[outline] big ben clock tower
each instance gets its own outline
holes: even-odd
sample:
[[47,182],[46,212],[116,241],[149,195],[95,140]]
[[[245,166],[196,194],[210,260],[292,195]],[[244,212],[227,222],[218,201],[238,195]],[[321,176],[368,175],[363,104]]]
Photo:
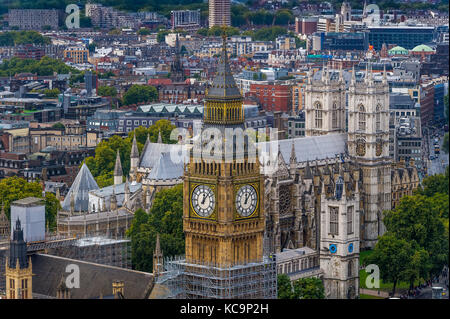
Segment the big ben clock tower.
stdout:
[[245,129],[244,120],[243,99],[231,73],[226,50],[226,37],[223,35],[223,46],[217,72],[205,99],[205,104],[202,131],[198,144],[191,151],[189,164],[186,168],[184,178],[184,206],[183,219],[186,242],[186,262],[192,264],[210,265],[216,267],[223,268],[262,262],[263,256],[264,215],[263,210],[263,181],[255,147],[255,141],[243,134]]

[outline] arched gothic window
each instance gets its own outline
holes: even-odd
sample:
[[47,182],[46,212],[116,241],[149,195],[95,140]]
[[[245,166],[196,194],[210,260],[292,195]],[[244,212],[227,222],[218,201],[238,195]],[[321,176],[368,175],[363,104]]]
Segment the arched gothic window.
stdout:
[[335,103],[337,102],[333,103],[332,112],[332,128],[334,129],[338,127],[337,120],[337,103]]
[[315,117],[315,127],[318,128],[322,128],[322,123],[323,115],[322,106],[319,101],[314,103]]
[[363,105],[360,105],[358,108],[359,113],[358,114],[358,126],[359,130],[364,131],[365,131],[366,127],[366,120],[365,109]]
[[380,112],[381,108],[379,105],[376,108],[376,131],[380,131],[381,129],[381,116]]
[[348,277],[352,277],[353,275],[353,262],[351,259],[348,263]]

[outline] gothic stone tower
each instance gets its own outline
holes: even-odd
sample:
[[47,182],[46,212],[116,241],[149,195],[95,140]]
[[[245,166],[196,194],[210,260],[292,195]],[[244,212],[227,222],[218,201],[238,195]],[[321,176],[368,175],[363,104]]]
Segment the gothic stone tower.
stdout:
[[341,69],[337,79],[332,79],[328,69],[324,67],[322,71],[322,75],[321,80],[317,81],[312,79],[313,75],[309,74],[305,90],[305,107],[306,115],[305,132],[306,136],[310,136],[321,135],[329,133],[341,133],[345,132],[345,82],[343,78],[343,74]]
[[[186,244],[186,262],[194,264],[206,264],[221,268],[225,268],[255,262],[263,262],[263,244],[264,224],[263,203],[264,185],[256,154],[249,154],[249,145],[253,143],[245,139],[245,143],[240,143],[237,139],[237,134],[233,137],[225,137],[226,129],[244,130],[244,114],[242,104],[242,98],[232,75],[226,52],[226,37],[223,35],[223,46],[217,72],[206,98],[201,145],[202,154],[196,154],[195,147],[184,175],[184,211],[183,215]],[[211,156],[211,151],[205,152],[212,134],[216,138],[221,136],[213,150],[215,156]],[[218,156],[217,150],[224,149],[231,144],[231,159],[226,157],[226,151]]]
[[320,266],[324,271],[324,277],[323,277],[325,292],[327,299],[350,299],[354,298],[358,295],[359,279],[359,245],[360,241],[359,226],[359,192],[358,181],[352,181],[344,182],[343,172],[336,180],[334,188],[326,185],[322,184],[321,203],[321,229]]
[[10,253],[9,258],[6,263],[6,294],[7,299],[32,299],[32,268],[31,257],[27,258],[27,245],[23,238],[23,230],[19,219],[17,219],[15,228],[13,233],[13,237],[10,243]]
[[389,89],[385,71],[381,83],[373,80],[370,68],[365,71],[367,72],[363,83],[357,82],[354,70],[353,70],[348,99],[349,103],[348,118],[348,153],[361,166],[363,178],[363,202],[364,214],[361,222],[363,226],[361,237],[363,247],[373,248],[379,235],[384,234],[384,226],[382,222],[382,211],[391,209],[391,160],[389,156]]

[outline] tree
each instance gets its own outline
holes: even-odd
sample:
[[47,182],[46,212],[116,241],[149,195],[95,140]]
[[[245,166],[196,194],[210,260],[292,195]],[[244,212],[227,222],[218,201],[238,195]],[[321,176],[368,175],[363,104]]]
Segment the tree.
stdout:
[[158,99],[158,93],[155,87],[147,85],[141,85],[133,84],[123,96],[123,105],[137,104],[143,102],[150,102],[154,101]]
[[376,245],[373,254],[368,258],[368,262],[377,265],[380,269],[380,275],[382,280],[393,283],[392,295],[395,295],[396,287],[399,280],[405,277],[413,252],[410,243],[403,239],[399,238],[393,234],[385,233],[379,240]]
[[424,195],[425,196],[430,197],[437,193],[440,193],[449,195],[449,169],[447,166],[445,174],[438,174],[430,176],[424,178],[422,182],[422,186],[416,190],[416,194]]
[[45,199],[45,210],[46,220],[50,229],[54,229],[56,226],[56,217],[58,209],[60,209],[60,203],[52,193],[46,193],[45,198],[43,198],[41,185],[36,182],[27,182],[25,179],[14,176],[0,180],[0,198],[4,207],[7,217],[10,218],[10,206],[12,202],[28,197],[36,197]]
[[131,238],[132,256],[132,262],[133,268],[137,270],[151,272],[153,267],[153,252],[155,248],[157,234],[160,234],[161,249],[165,256],[175,256],[183,253],[185,248],[184,236],[182,220],[183,208],[183,185],[180,184],[171,188],[162,190],[156,194],[154,202],[149,214],[140,209],[135,212],[135,217],[127,234]]
[[292,291],[292,287],[290,279],[286,274],[281,274],[277,275],[277,298],[280,299],[292,299],[293,295]]
[[141,126],[128,133],[128,137],[125,138],[115,135],[107,140],[102,140],[97,146],[95,150],[95,157],[87,157],[85,160],[86,164],[94,177],[99,187],[105,187],[113,184],[113,174],[117,150],[119,150],[123,172],[123,176],[127,176],[130,169],[130,156],[133,137],[136,133],[136,138],[139,152],[142,153],[148,135],[150,135],[151,142],[156,142],[160,131],[161,133],[163,143],[175,143],[178,141],[170,141],[170,134],[175,127],[169,120],[161,119],[151,126],[147,128]]
[[57,98],[60,93],[61,93],[59,89],[57,88],[53,88],[55,89],[45,89],[43,93],[44,93],[45,97],[50,98]]
[[405,279],[409,281],[410,285],[409,287],[409,291],[413,290],[415,280],[422,278],[427,278],[428,274],[431,269],[432,265],[427,251],[423,249],[414,250],[414,254],[412,255],[404,274]]
[[107,97],[116,97],[117,95],[117,91],[115,87],[109,86],[99,86],[97,90],[97,94],[100,96]]
[[62,129],[65,129],[65,126],[60,122],[54,124],[53,123],[52,128]]
[[302,278],[293,282],[293,299],[325,299],[324,285],[321,279],[317,278]]
[[274,18],[274,24],[279,25],[289,25],[287,24],[292,23],[295,21],[295,17],[293,15],[291,11],[285,9],[281,9],[276,12]]
[[25,72],[30,73],[35,73],[39,76],[46,76],[51,75],[55,72],[59,74],[67,74],[70,72],[74,75],[82,73],[78,70],[65,64],[63,61],[44,56],[41,60],[25,59],[21,59],[17,57],[12,58],[8,60],[3,60],[3,62],[0,66],[0,76],[6,76],[13,75],[17,73]]
[[[448,231],[446,231],[443,221],[441,217],[443,207],[442,200],[437,200],[436,194],[432,197],[417,194],[413,196],[404,196],[395,210],[385,212],[384,223],[388,232],[399,239],[404,240],[416,250],[423,249],[428,252],[432,265],[430,269],[429,277],[441,272],[442,268],[448,261],[448,251],[449,247],[448,238]],[[446,195],[446,200],[448,203],[448,195]],[[448,204],[446,214],[448,215]]]
[[147,35],[151,34],[151,31],[147,28],[140,28],[138,31],[138,35]]
[[172,31],[168,30],[159,30],[157,34],[157,42],[160,43],[161,43],[165,42],[165,36],[169,34]]

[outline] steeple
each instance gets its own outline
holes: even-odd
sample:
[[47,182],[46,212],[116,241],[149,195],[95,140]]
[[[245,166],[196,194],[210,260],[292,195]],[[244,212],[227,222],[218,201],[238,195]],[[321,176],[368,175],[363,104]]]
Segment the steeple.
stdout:
[[128,205],[128,204],[130,197],[130,192],[128,178],[126,178],[124,189],[124,200],[122,206],[124,206]]
[[123,171],[122,169],[119,151],[119,149],[117,149],[116,159],[114,171],[114,185],[117,185],[122,184]]
[[137,174],[137,169],[139,162],[139,152],[136,139],[136,134],[134,134],[133,139],[131,151],[130,156],[130,177],[133,181],[136,180]]
[[290,162],[292,163],[296,163],[297,161],[295,149],[295,145],[294,141],[292,141],[291,148]]
[[136,134],[134,134],[132,144],[131,152],[130,156],[132,159],[135,158],[139,158],[139,152],[136,139]]
[[222,35],[223,40],[222,49],[216,74],[205,98],[206,104],[206,109],[204,113],[204,124],[220,124],[224,125],[229,124],[243,124],[244,120],[244,113],[242,105],[243,99],[233,77],[228,60],[226,38],[226,34]]
[[179,37],[177,32],[176,36],[175,47],[175,55],[174,60],[171,66],[171,78],[172,82],[177,83],[179,83],[184,81],[184,75],[183,68],[180,57],[180,51]]
[[387,77],[386,70],[386,66],[384,63],[383,74],[382,83],[385,84],[387,84]]
[[159,131],[158,136],[158,138],[157,143],[162,144],[163,142],[162,143],[162,138],[161,131]]
[[10,234],[10,224],[8,219],[5,213],[4,208],[4,204],[2,203],[1,211],[0,216],[0,238],[8,238]]
[[156,275],[157,275],[164,271],[163,268],[163,255],[160,246],[160,235],[161,234],[157,233],[155,251],[154,249],[153,258],[153,274]]
[[356,77],[355,68],[353,64],[352,69],[352,73],[351,82],[351,86],[355,86],[356,84]]
[[15,228],[14,228],[12,241],[10,243],[10,253],[8,267],[15,269],[21,268],[19,269],[24,269],[28,268],[27,250],[27,246],[23,236],[23,230],[19,219],[17,219],[16,222]]

